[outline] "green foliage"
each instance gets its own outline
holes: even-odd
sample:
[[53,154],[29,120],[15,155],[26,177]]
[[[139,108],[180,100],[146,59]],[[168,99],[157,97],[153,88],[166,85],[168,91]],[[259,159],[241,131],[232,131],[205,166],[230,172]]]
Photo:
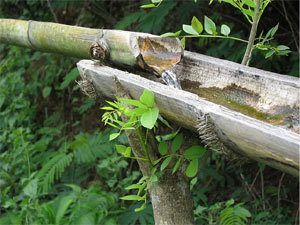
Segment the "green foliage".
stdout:
[[[72,60],[61,60],[63,57],[36,52],[32,54],[29,50],[12,47],[1,60],[0,71],[0,93],[1,98],[0,125],[0,189],[1,207],[0,224],[118,224],[118,217],[129,210],[122,209],[121,203],[113,192],[123,193],[123,187],[128,185],[138,178],[140,172],[127,170],[128,162],[120,157],[114,150],[115,142],[109,142],[110,129],[102,132],[87,133],[82,130],[85,124],[78,120],[69,120],[68,114],[72,115],[71,119],[80,117],[84,119],[83,113],[88,113],[95,102],[85,99],[81,94],[73,81],[78,74],[77,69],[73,69]],[[126,140],[122,134],[118,139],[119,144],[127,144]],[[82,132],[76,135],[70,135],[78,133],[79,126]],[[63,99],[69,99],[71,104],[67,103]],[[94,171],[95,177],[91,176],[91,171]],[[82,105],[86,105],[83,110]]]
[[221,224],[227,225],[238,224],[246,224],[248,220],[249,217],[251,217],[251,215],[249,211],[243,207],[241,206],[244,204],[238,204],[233,206],[234,202],[235,201],[231,200],[226,202],[226,208],[222,210],[219,217],[220,223]]
[[41,182],[42,193],[47,193],[54,182],[55,179],[59,179],[67,166],[71,163],[73,156],[72,154],[59,153],[55,153],[54,157],[49,160],[42,168],[38,173],[37,175],[37,179]]
[[225,202],[219,202],[214,204],[214,205],[207,207],[198,206],[195,211],[196,219],[198,223],[214,224],[231,225],[246,224],[250,221],[247,220],[251,217],[251,213],[244,207],[243,208],[243,204],[233,204],[235,203],[233,199],[232,199]]
[[[177,131],[166,135],[156,137],[156,139],[161,141],[158,144],[158,151],[161,156],[153,163],[149,156],[150,154],[148,149],[145,145],[147,142],[147,134],[149,130],[153,129],[158,118],[163,121],[162,117],[159,117],[159,111],[155,104],[155,97],[153,93],[145,89],[144,91],[138,100],[130,99],[118,99],[118,101],[112,102],[106,102],[110,105],[101,108],[106,110],[102,117],[104,123],[120,130],[119,132],[110,134],[110,140],[113,140],[121,134],[121,131],[128,129],[132,129],[136,132],[140,142],[143,147],[144,156],[136,159],[147,161],[152,168],[150,176],[143,176],[137,184],[133,184],[126,188],[127,190],[138,189],[138,193],[134,195],[127,195],[121,198],[122,200],[129,201],[140,201],[144,202],[140,207],[135,209],[136,212],[143,211],[146,207],[147,200],[146,196],[150,186],[157,182],[162,174],[160,173],[172,167],[172,174],[177,173],[184,164],[189,163],[184,173],[188,177],[193,177],[197,175],[199,166],[199,159],[202,157],[206,150],[200,146],[192,146],[185,151],[183,155],[178,152],[182,148],[184,140],[183,134]],[[136,158],[131,156],[131,148],[123,145],[116,145],[116,151],[124,157],[129,158]],[[147,129],[145,134],[140,128],[143,127]],[[118,118],[123,116],[123,120]],[[161,172],[157,172],[159,167]]]
[[149,12],[145,13],[144,9],[141,8],[139,11],[128,14],[119,21],[115,26],[116,29],[125,29],[130,27],[136,24],[138,24],[138,25],[135,29],[135,31],[137,31],[157,34],[161,33],[164,27],[164,24],[168,22],[167,17],[170,12],[175,8],[176,4],[176,2],[172,1],[159,1],[161,2],[157,4],[152,3],[147,6],[151,8],[153,8],[151,6],[155,5],[155,7]]
[[[241,39],[237,37],[229,36],[231,31],[228,25],[222,24],[220,30],[220,36],[218,33],[216,25],[214,21],[208,17],[204,15],[204,29],[207,34],[202,34],[203,30],[203,26],[201,22],[194,16],[193,17],[190,25],[182,24],[182,30],[189,35],[181,36],[181,42],[184,49],[185,47],[186,38],[194,37],[203,38],[217,38],[230,39],[241,42],[248,43],[248,41]],[[265,52],[265,59],[270,58],[274,54],[281,56],[287,56],[291,52],[289,47],[284,45],[273,46],[269,43],[272,39],[278,28],[278,23],[276,26],[270,29],[264,37],[262,32],[256,44],[251,47],[255,49],[261,50]],[[254,15],[256,5],[254,0],[248,0],[244,1],[236,0],[219,0],[220,3],[223,2],[227,3],[233,6],[239,10],[247,19],[253,25]],[[264,0],[260,2],[259,15],[259,20],[265,9],[270,2],[270,0]],[[176,33],[170,32],[166,33],[161,36],[165,37],[179,37],[181,31],[174,32]],[[211,4],[214,0],[211,0],[210,3]]]
[[[141,96],[139,101],[132,99],[118,99],[118,101],[112,102],[106,102],[111,106],[102,107],[102,109],[108,111],[103,114],[102,119],[104,123],[109,125],[120,130],[120,132],[112,134],[110,140],[115,139],[119,135],[121,131],[129,129],[137,129],[143,127],[148,129],[152,129],[155,125],[158,118],[159,112],[158,108],[155,106],[153,93],[147,90],[146,89]],[[123,114],[130,119],[128,121],[124,122],[118,118]],[[135,108],[126,107],[125,103],[130,106]]]
[[[78,75],[74,59],[32,51],[22,48],[0,45],[0,200],[0,224],[146,224],[154,224],[151,204],[144,200],[137,202],[119,200],[119,196],[132,195],[144,196],[145,192],[140,188],[159,179],[160,168],[165,159],[170,158],[168,165],[162,170],[175,173],[188,166],[192,159],[203,151],[199,149],[193,157],[193,150],[186,149],[185,153],[178,149],[175,154],[171,151],[172,142],[180,130],[167,134],[157,134],[156,138],[160,147],[160,160],[153,162],[158,168],[149,178],[138,180],[141,175],[132,159],[126,138],[115,129],[90,132],[98,127],[98,100],[83,97],[74,81]],[[126,29],[153,33],[157,34],[174,30],[165,36],[179,37],[183,35],[182,24],[190,25],[198,34],[204,35],[204,16],[208,12],[213,12],[208,15],[216,25],[216,31],[225,37],[217,40],[212,38],[188,39],[187,49],[234,61],[240,61],[243,54],[244,45],[227,38],[231,35],[240,39],[247,38],[249,29],[238,15],[221,4],[214,4],[209,7],[206,1],[161,1],[159,6],[152,9],[139,9],[140,4],[129,1],[116,1],[104,2],[92,0],[87,2],[68,0],[52,0],[51,5],[58,18],[60,23],[73,24],[89,27]],[[267,167],[263,170],[264,183],[260,182],[260,172],[256,180],[257,163],[252,163],[241,166],[229,163],[221,157],[213,153],[206,161],[206,165],[202,167],[203,156],[199,156],[200,171],[191,181],[196,209],[195,216],[197,224],[220,224],[222,211],[225,219],[238,217],[249,224],[298,224],[297,214],[298,200],[298,180],[287,175],[282,180],[280,173]],[[271,71],[299,76],[299,54],[291,44],[292,34],[282,15],[277,13],[283,10],[281,4],[273,3],[268,5],[268,12],[259,26],[263,31],[256,41],[256,47],[261,49],[253,52],[253,65]],[[0,0],[0,18],[19,18],[27,20],[54,21],[46,1]],[[63,156],[60,166],[45,167],[58,156]],[[293,20],[295,2],[287,2],[289,11],[288,17]],[[44,181],[50,181],[54,171],[58,176],[47,186],[48,192],[42,192]],[[290,46],[293,51],[288,57],[277,57],[290,51],[279,43]],[[226,199],[235,199],[236,203],[226,207]],[[110,142],[109,137],[112,132],[118,134],[115,140]],[[38,175],[47,168],[48,173],[43,177]],[[119,153],[115,150],[115,145],[122,146]],[[231,14],[229,18],[223,13],[225,9]],[[251,211],[251,217],[246,217],[247,213],[243,209]],[[158,115],[158,121],[169,124]],[[141,113],[146,111],[139,104],[140,108]],[[228,30],[225,24],[231,29],[227,36]],[[143,209],[140,213],[134,210]],[[274,14],[277,20],[274,24]],[[181,42],[185,44],[186,37]],[[248,8],[246,2],[243,7]]]

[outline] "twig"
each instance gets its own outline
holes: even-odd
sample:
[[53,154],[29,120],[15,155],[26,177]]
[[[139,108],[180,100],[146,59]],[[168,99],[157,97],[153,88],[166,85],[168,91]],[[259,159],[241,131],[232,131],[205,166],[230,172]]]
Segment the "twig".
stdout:
[[278,211],[280,207],[280,191],[282,184],[283,179],[285,175],[285,173],[282,173],[282,174],[279,181],[278,190],[277,194],[278,198],[277,205]]
[[297,50],[299,50],[299,47],[297,42],[297,38],[296,38],[292,24],[288,16],[285,5],[284,1],[283,0],[281,1],[282,3],[283,8],[284,12],[284,15],[289,25],[290,29],[291,30],[295,45],[296,45]]
[[205,35],[199,34],[201,35],[194,35],[178,36],[180,37],[191,38],[195,37],[210,38],[214,38],[229,39],[238,41],[246,43],[249,43],[247,42],[249,41],[245,40],[235,37],[228,36],[214,35],[209,35],[203,34]]
[[250,186],[251,191],[253,187],[253,186],[255,183],[259,174],[260,170],[258,170],[254,179],[251,185]]
[[50,0],[47,0],[47,4],[49,8],[51,13],[53,16],[55,22],[58,23],[58,19],[51,5]]
[[262,169],[258,170],[260,171],[261,183],[262,195],[263,207],[264,211],[266,209],[265,202],[264,187],[264,183],[263,170]]
[[259,20],[260,16],[260,0],[255,0],[256,7],[255,8],[254,14],[254,18],[253,20],[251,29],[247,47],[241,64],[244,65],[249,65],[249,61],[250,62],[253,49],[254,42],[257,30]]
[[255,193],[253,193],[249,186],[247,181],[245,179],[243,174],[241,173],[240,172],[240,176],[242,180],[243,181],[246,188],[247,190],[248,188],[248,191],[252,196],[255,201],[256,199]]
[[298,225],[299,223],[299,208],[298,206],[297,212],[295,218],[295,225]]

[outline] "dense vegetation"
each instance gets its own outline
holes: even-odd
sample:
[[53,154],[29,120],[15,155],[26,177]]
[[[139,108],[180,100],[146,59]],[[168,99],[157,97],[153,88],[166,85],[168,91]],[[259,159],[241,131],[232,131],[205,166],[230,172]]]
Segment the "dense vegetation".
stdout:
[[[139,180],[141,175],[135,160],[122,158],[115,150],[115,144],[127,144],[127,138],[122,135],[113,141],[109,141],[109,134],[114,131],[103,127],[101,120],[103,99],[90,99],[82,95],[75,81],[79,74],[74,66],[77,60],[58,55],[38,52],[18,47],[0,45],[0,224],[153,224],[151,203],[148,203],[145,210],[137,213],[133,211],[139,204],[121,201],[120,197],[129,193],[123,188]],[[195,206],[195,217],[198,224],[216,224],[229,210],[231,215],[252,213],[248,223],[255,224],[299,224],[298,193],[298,180],[279,171],[254,162],[227,161],[220,155],[213,153],[197,176],[198,182],[192,187]],[[124,29],[160,34],[181,29],[182,24],[189,24],[193,15],[202,18],[207,15],[215,21],[226,21],[237,36],[247,39],[249,28],[239,12],[230,7],[216,2],[209,6],[207,1],[165,1],[157,8],[145,10],[138,7],[148,2],[134,1],[59,1],[39,1],[5,0],[0,2],[0,17],[50,21],[90,27]],[[298,53],[299,40],[298,19],[298,1],[273,1],[261,21],[259,31],[268,29],[279,23],[279,28],[275,40],[290,47],[293,52],[286,57],[273,56],[267,59],[259,52],[254,52],[252,66],[275,72],[299,76]],[[188,40],[186,49],[230,60],[240,62],[246,46],[231,40],[202,39]]]

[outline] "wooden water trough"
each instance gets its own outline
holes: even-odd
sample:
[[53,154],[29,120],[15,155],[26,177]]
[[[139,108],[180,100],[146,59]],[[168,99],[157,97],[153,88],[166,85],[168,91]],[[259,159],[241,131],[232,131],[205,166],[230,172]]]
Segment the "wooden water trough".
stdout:
[[176,66],[175,72],[179,77],[183,90],[179,90],[145,78],[142,76],[106,66],[100,66],[90,60],[83,60],[77,63],[79,71],[93,83],[97,92],[109,98],[115,98],[115,76],[133,98],[138,98],[145,88],[155,93],[156,101],[161,113],[167,118],[174,121],[183,126],[197,132],[200,117],[204,114],[208,114],[216,128],[219,137],[228,148],[236,152],[296,176],[299,172],[299,119],[298,115],[299,105],[299,84],[297,78],[268,72],[248,67],[235,63],[185,51],[185,55],[181,63]]
[[[133,98],[139,98],[144,89],[148,89],[155,93],[156,101],[161,113],[167,118],[191,130],[198,132],[199,122],[203,117],[208,118],[221,142],[231,150],[296,176],[299,172],[299,92],[300,86],[297,78],[268,72],[235,63],[185,51],[182,58],[182,49],[175,38],[163,38],[147,34],[123,31],[94,29],[50,23],[4,19],[0,19],[0,42],[22,46],[44,51],[59,53],[79,58],[90,58],[107,60],[112,67],[101,65],[95,61],[83,60],[77,63],[78,68],[82,76],[94,85],[96,92],[106,97],[115,98],[115,83],[116,77]],[[150,79],[153,73],[160,74],[170,68],[177,76],[184,90],[179,90]],[[157,57],[152,54],[157,52],[164,57]],[[151,72],[145,72],[149,67]],[[118,67],[125,64],[127,67]]]

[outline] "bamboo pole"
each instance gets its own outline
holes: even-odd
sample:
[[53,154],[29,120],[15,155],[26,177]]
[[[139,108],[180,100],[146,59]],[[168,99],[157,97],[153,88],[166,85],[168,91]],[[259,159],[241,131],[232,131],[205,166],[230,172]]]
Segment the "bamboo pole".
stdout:
[[116,30],[110,30],[94,29],[47,22],[28,21],[9,19],[0,19],[0,43],[11,44],[47,52],[52,52],[83,59],[90,59],[94,57],[91,54],[93,46],[97,44],[103,49],[107,48],[107,53],[110,61],[117,64],[123,64],[131,66],[139,66],[145,69],[149,69],[159,74],[168,69],[180,61],[183,51],[179,41],[173,38],[160,37],[149,34]]

